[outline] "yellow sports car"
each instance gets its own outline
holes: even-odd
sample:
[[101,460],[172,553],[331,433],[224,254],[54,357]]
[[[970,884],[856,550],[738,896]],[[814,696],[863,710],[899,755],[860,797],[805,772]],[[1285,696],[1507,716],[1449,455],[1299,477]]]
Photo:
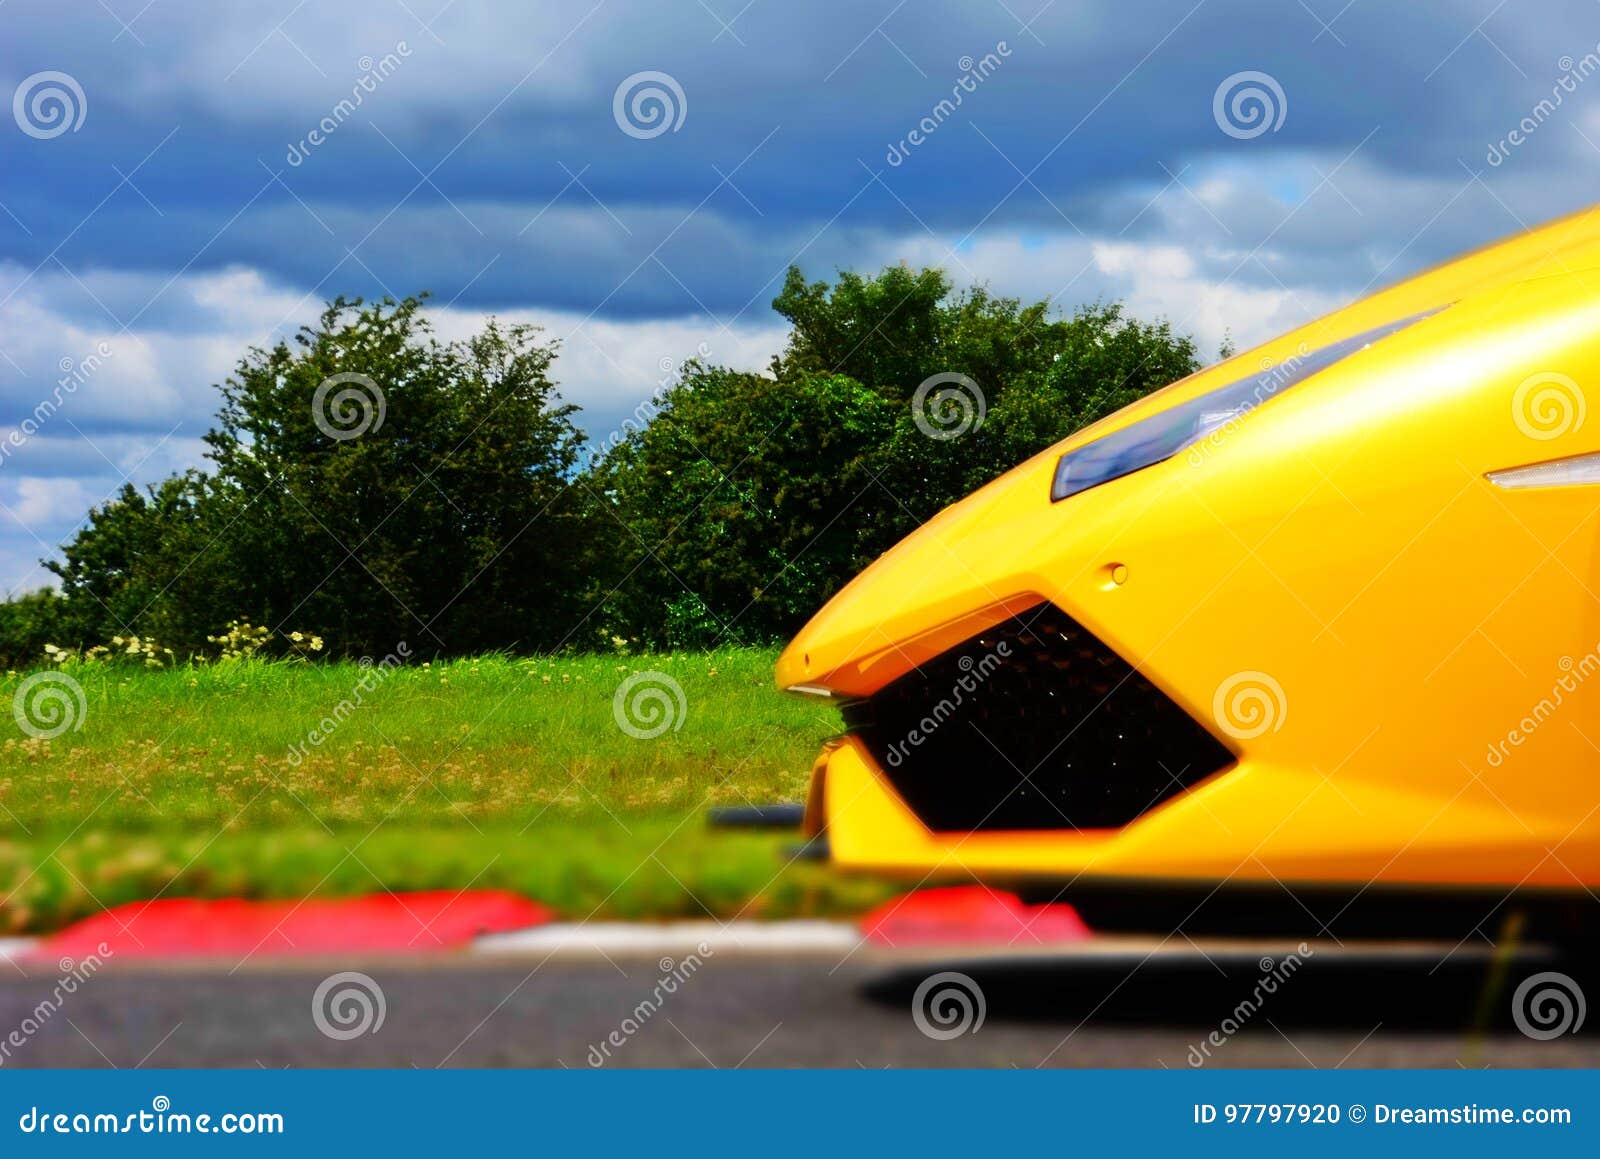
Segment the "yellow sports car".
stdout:
[[1041,453],[932,519],[844,588],[798,635],[777,663],[780,687],[837,701],[848,730],[817,759],[805,819],[837,864],[930,881],[965,876],[1074,902],[1093,926],[1311,933],[1464,933],[1521,914],[1547,934],[1575,933],[1600,907],[1600,413],[1589,415],[1588,390],[1600,388],[1600,206],[1455,260],[1169,386]]

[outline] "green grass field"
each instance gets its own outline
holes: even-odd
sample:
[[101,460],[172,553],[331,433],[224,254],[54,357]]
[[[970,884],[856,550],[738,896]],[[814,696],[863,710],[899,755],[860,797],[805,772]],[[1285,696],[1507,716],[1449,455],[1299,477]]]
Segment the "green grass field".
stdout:
[[[158,896],[296,897],[424,888],[510,888],[573,917],[787,916],[859,911],[893,892],[886,883],[844,877],[810,863],[786,864],[784,835],[707,832],[702,815],[708,805],[798,799],[820,741],[838,727],[831,709],[774,691],[771,651],[741,649],[702,654],[520,660],[492,657],[388,670],[247,660],[152,671],[96,663],[65,669],[84,691],[79,727],[44,740],[6,719],[0,757],[0,933],[48,930],[111,905]],[[683,690],[658,703],[679,725],[650,738],[628,735],[613,709],[614,692],[634,672],[663,672]],[[647,703],[635,702],[635,732],[660,724]],[[15,710],[24,675],[8,674],[0,688]]]

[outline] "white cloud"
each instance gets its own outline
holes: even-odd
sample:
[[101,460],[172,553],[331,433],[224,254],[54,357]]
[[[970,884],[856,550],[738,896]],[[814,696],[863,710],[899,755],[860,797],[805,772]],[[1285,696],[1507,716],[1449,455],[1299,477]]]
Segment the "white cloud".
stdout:
[[[140,486],[204,462],[203,434],[211,424],[218,398],[214,389],[250,345],[263,345],[315,319],[322,303],[243,268],[169,278],[88,272],[74,277],[45,269],[30,276],[16,265],[0,265],[0,295],[10,294],[0,320],[0,396],[0,442],[17,433],[0,459],[0,542],[0,582],[9,590],[45,582],[35,560],[80,523],[91,505],[103,501],[129,478]],[[503,321],[535,323],[562,346],[554,371],[564,398],[585,408],[579,418],[599,438],[657,389],[672,368],[704,346],[709,360],[746,369],[761,369],[783,345],[787,329],[767,315],[726,327],[700,316],[621,321],[562,311],[518,309],[495,312]],[[490,312],[438,306],[428,312],[440,338],[464,337],[480,328]],[[110,351],[69,391],[59,390],[64,358],[76,366],[97,349]],[[144,313],[144,325],[121,333],[100,305],[130,317],[153,299],[162,304]],[[36,407],[47,398],[54,408],[35,420]]]
[[950,253],[958,237],[885,240],[875,259],[943,265],[958,284],[980,279],[996,291],[1028,300],[1048,299],[1065,312],[1083,302],[1096,299],[1124,301],[1133,317],[1168,319],[1178,331],[1193,334],[1205,355],[1213,354],[1226,337],[1243,350],[1347,303],[1349,296],[1309,287],[1268,285],[1227,274],[1239,265],[1202,244],[1194,245],[1057,235],[1029,243],[1013,235],[977,239]]
[[[1390,179],[1360,163],[1310,154],[1275,164],[1254,180],[1234,162],[1202,161],[1175,181],[1125,190],[1107,219],[1128,223],[1078,233],[1051,216],[1038,231],[998,225],[969,236],[954,230],[903,233],[842,223],[814,239],[720,216],[709,207],[677,236],[684,252],[670,255],[674,275],[695,286],[729,254],[765,273],[801,247],[811,276],[828,276],[836,265],[869,271],[894,262],[943,265],[958,285],[981,280],[999,294],[1052,302],[1065,312],[1090,299],[1122,300],[1136,317],[1164,316],[1211,355],[1226,336],[1243,350],[1350,301],[1368,281],[1398,278],[1417,261],[1403,241],[1363,251],[1355,243],[1366,217],[1394,205],[1450,223],[1456,182]],[[32,571],[33,534],[55,543],[126,473],[142,484],[200,462],[217,398],[215,388],[249,346],[268,344],[316,318],[321,299],[244,265],[172,277],[123,271],[38,269],[0,261],[0,438],[56,389],[63,359],[76,363],[104,344],[110,351],[42,427],[0,465],[0,493],[29,530],[0,522],[0,580],[10,585]],[[530,307],[493,311],[504,320],[537,323],[562,344],[554,372],[564,398],[584,408],[579,421],[601,439],[703,344],[711,361],[756,371],[785,344],[786,325],[766,309],[771,280],[729,324],[688,312],[634,319]],[[580,249],[623,234],[604,209],[560,206],[544,219]],[[443,339],[465,336],[481,326],[489,311],[434,303],[428,312]],[[475,217],[524,223],[534,209],[468,203],[461,208]],[[416,237],[456,209],[438,206],[406,219],[405,232]],[[635,229],[672,216],[654,207],[627,214]],[[127,332],[114,320],[137,319]],[[527,269],[545,268],[528,254]]]
[[27,529],[58,523],[64,520],[78,521],[99,497],[82,479],[22,476],[9,482],[10,497],[6,501],[6,509],[0,514]]

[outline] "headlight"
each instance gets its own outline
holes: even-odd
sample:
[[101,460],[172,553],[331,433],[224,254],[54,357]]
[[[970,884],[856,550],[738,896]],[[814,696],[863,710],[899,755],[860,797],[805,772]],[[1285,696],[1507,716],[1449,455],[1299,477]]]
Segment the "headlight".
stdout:
[[1056,468],[1051,496],[1053,502],[1166,460],[1196,443],[1294,385],[1432,313],[1428,311],[1392,322],[1309,352],[1304,349],[1275,366],[1175,406],[1063,455]]

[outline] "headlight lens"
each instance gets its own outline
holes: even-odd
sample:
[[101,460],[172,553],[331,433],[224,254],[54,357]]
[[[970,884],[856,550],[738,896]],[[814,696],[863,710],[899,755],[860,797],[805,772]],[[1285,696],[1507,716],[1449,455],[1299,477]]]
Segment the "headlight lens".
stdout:
[[1171,458],[1287,389],[1347,357],[1435,312],[1429,311],[1392,322],[1311,351],[1303,350],[1275,366],[1224,386],[1166,410],[1063,455],[1057,464],[1051,496],[1054,502]]

